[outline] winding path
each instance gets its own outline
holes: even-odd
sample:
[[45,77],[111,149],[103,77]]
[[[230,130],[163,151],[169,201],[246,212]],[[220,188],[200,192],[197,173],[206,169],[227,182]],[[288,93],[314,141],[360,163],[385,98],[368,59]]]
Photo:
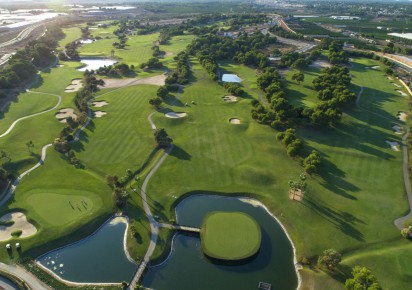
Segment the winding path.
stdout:
[[159,228],[159,224],[154,218],[151,212],[149,204],[147,203],[147,199],[146,190],[148,183],[153,175],[165,160],[170,153],[174,149],[172,144],[165,152],[161,158],[154,166],[146,177],[141,188],[141,196],[145,213],[149,220],[151,231],[151,239],[146,253],[136,273],[131,282],[128,289],[135,289],[146,267],[150,260],[150,258],[154,251],[157,243],[158,234]]
[[402,138],[402,148],[403,158],[402,162],[403,172],[404,187],[407,195],[410,211],[406,216],[399,218],[394,221],[395,226],[400,230],[403,229],[403,222],[408,219],[412,217],[412,194],[410,181],[409,177],[408,160],[408,153],[407,140],[409,136],[410,132],[410,128],[407,124],[404,126],[400,123],[394,121],[384,116],[374,112],[372,112],[361,107],[359,103],[362,94],[364,90],[363,86],[357,85],[361,88],[357,95],[356,102],[356,106],[360,109],[367,112],[378,116],[396,123],[406,128],[406,131]]
[[1,135],[0,134],[0,138],[4,137],[12,131],[16,124],[23,120],[43,114],[54,110],[58,107],[59,107],[62,101],[62,97],[59,95],[47,93],[39,92],[35,92],[28,90],[26,91],[33,94],[41,94],[55,96],[58,98],[58,103],[53,107],[47,110],[37,113],[22,117],[14,121],[8,129]]

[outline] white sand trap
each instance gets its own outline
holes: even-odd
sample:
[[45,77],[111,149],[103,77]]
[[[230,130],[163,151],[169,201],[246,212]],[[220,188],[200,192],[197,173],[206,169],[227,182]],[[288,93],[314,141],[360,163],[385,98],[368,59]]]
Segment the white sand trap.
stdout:
[[60,122],[65,123],[67,122],[67,118],[71,117],[72,119],[77,120],[77,116],[74,112],[74,109],[68,108],[62,108],[64,109],[60,109],[58,113],[55,116]]
[[240,124],[240,122],[241,124],[240,119],[235,118],[231,118],[230,120],[229,118],[229,122],[232,124]]
[[395,134],[402,134],[402,128],[400,126],[396,125],[395,125],[391,128],[394,130]]
[[74,79],[69,86],[68,85],[64,91],[65,92],[75,92],[81,89],[83,85],[82,84],[82,80],[80,79]]
[[165,85],[165,80],[167,76],[164,73],[160,75],[141,79],[137,78],[113,79],[104,79],[105,83],[105,85],[101,87],[106,88],[117,88],[121,87],[137,85],[144,84],[155,85],[160,86]]
[[377,69],[381,67],[379,66],[375,66],[371,67],[371,69]]
[[0,221],[5,222],[12,220],[14,221],[14,224],[10,226],[0,226],[0,241],[5,241],[11,238],[12,237],[11,233],[14,231],[21,230],[22,232],[20,236],[21,238],[28,237],[34,235],[37,231],[36,227],[32,224],[28,222],[26,217],[24,213],[18,212],[12,212],[14,213],[10,213],[6,214],[0,218]]
[[400,120],[405,122],[407,117],[407,114],[403,113],[405,112],[399,111],[397,115],[397,118]]
[[407,94],[400,90],[397,90],[397,92],[401,94],[403,96],[407,96]]
[[388,76],[388,78],[387,76],[388,80],[393,80],[393,78]]
[[390,145],[391,149],[395,151],[399,151],[399,144],[397,142],[393,142],[388,140],[385,140],[386,143]]
[[101,111],[96,111],[94,112],[93,113],[94,117],[99,118],[107,114],[107,112]]
[[331,67],[331,64],[329,62],[322,60],[318,60],[314,61],[312,64],[308,65],[312,67],[324,68]]
[[183,112],[169,112],[165,114],[166,117],[171,118],[182,118],[187,116],[187,113]]
[[237,97],[232,95],[227,95],[229,96],[224,96],[223,99],[225,102],[235,102],[237,101]]
[[92,106],[98,108],[108,105],[108,102],[104,101],[94,101],[92,104]]
[[393,83],[393,85],[399,88],[403,87],[399,85],[400,84]]

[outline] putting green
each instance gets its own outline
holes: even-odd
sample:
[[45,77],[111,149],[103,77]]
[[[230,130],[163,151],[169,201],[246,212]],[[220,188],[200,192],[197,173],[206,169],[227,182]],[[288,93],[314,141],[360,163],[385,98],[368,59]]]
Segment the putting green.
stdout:
[[259,250],[261,242],[261,232],[259,224],[254,219],[248,215],[240,212],[213,212],[206,216],[203,222],[201,230],[201,244],[203,252],[210,257],[222,260],[231,260],[231,261],[243,259],[253,256]]
[[50,193],[38,193],[30,195],[27,199],[27,202],[41,219],[54,226],[63,225],[76,221],[80,218],[91,214],[94,210],[94,203],[90,198],[80,195],[74,195]]

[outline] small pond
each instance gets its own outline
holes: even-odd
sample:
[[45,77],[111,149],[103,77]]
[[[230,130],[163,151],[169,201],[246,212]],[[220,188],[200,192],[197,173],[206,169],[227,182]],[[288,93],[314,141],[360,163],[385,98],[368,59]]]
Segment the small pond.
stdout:
[[44,267],[61,278],[68,281],[82,283],[120,283],[125,280],[128,281],[132,278],[137,269],[137,265],[128,259],[125,253],[124,244],[125,233],[127,226],[127,220],[123,217],[115,217],[102,226],[95,234],[81,241],[50,252],[38,258],[37,261]]
[[262,207],[254,200],[235,198],[227,198],[210,195],[194,195],[181,202],[176,210],[179,224],[196,227],[200,227],[204,216],[210,211],[238,211],[247,213],[251,216],[260,224],[262,232],[262,242],[260,251],[254,259],[244,264],[228,265],[213,263],[202,254],[199,236],[192,235],[178,234],[174,237],[171,254],[165,262],[148,270],[143,279],[143,285],[152,289],[161,290],[177,289],[181,290],[190,289],[204,290],[217,289],[233,289],[242,290],[257,289],[260,281],[272,284],[272,289],[283,290],[296,290],[298,283],[298,279],[294,264],[294,255],[291,243],[280,224]]
[[95,70],[105,66],[109,66],[115,64],[117,61],[111,59],[97,58],[83,58],[79,61],[82,63],[87,65],[83,67],[78,69],[78,71]]

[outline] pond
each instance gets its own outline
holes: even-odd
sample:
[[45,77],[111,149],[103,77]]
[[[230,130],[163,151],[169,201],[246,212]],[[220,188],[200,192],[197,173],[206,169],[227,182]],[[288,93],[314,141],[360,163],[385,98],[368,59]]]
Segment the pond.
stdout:
[[81,241],[47,253],[38,258],[37,262],[47,270],[64,280],[80,283],[120,283],[125,280],[129,281],[137,269],[137,265],[126,256],[124,245],[125,234],[127,227],[127,220],[123,217],[114,217],[106,223],[93,235]]
[[111,59],[99,58],[83,58],[79,61],[82,63],[87,65],[86,66],[79,68],[78,71],[95,70],[105,66],[109,66],[115,64],[117,61]]
[[178,224],[196,227],[200,227],[204,217],[210,211],[239,211],[249,214],[260,224],[262,233],[262,242],[260,251],[254,259],[243,264],[231,265],[217,264],[210,261],[202,254],[199,236],[178,234],[173,238],[172,252],[167,260],[160,265],[149,268],[143,279],[143,285],[156,290],[177,289],[181,290],[190,289],[204,290],[215,289],[257,289],[259,282],[266,282],[272,284],[272,289],[285,290],[295,290],[298,285],[298,277],[294,265],[294,255],[292,245],[281,225],[255,200],[236,198],[219,197],[211,195],[194,195],[181,202],[176,209]]

